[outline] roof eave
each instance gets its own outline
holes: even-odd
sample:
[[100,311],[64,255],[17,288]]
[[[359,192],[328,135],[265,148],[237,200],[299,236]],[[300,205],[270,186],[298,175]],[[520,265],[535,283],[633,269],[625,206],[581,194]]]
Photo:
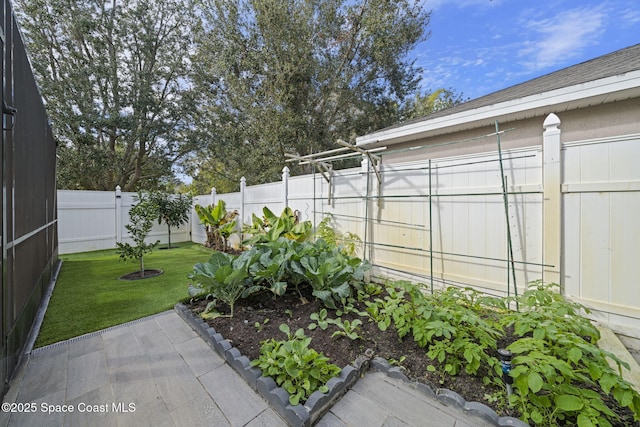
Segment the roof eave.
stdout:
[[640,69],[631,72],[558,89],[534,95],[430,119],[427,117],[422,121],[375,132],[356,138],[356,146],[378,144],[390,145],[422,139],[442,134],[463,131],[494,124],[496,120],[502,123],[519,120],[622,100],[636,97],[640,97]]

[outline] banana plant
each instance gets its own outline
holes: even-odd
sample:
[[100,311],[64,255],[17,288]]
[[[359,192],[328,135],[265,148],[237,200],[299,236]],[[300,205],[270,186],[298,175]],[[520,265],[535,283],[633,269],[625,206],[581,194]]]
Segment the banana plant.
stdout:
[[205,227],[207,238],[205,245],[216,250],[226,251],[228,247],[228,239],[234,231],[236,224],[237,211],[229,212],[226,209],[224,200],[219,200],[217,204],[206,206],[196,205],[195,208],[201,222]]
[[308,240],[311,236],[313,227],[311,221],[306,221],[300,222],[297,212],[288,207],[284,209],[280,216],[277,216],[268,208],[264,206],[262,219],[253,214],[252,217],[252,225],[245,228],[243,232],[253,235],[245,243],[249,245],[253,245],[259,243],[266,243],[276,241],[282,236],[290,240],[301,242]]

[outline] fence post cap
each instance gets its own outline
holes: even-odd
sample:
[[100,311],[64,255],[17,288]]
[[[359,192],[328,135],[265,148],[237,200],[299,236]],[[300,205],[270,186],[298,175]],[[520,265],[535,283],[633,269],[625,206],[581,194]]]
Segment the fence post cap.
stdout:
[[552,113],[547,116],[543,123],[543,127],[547,130],[552,130],[558,127],[561,123],[560,119],[559,118],[556,114]]

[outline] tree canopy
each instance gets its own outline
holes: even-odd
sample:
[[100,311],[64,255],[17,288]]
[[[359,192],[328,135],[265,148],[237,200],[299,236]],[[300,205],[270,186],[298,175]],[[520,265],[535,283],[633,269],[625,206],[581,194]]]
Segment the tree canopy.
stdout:
[[[422,72],[410,55],[418,43],[428,37],[430,14],[418,0],[17,0],[18,11],[36,74],[51,119],[58,148],[58,188],[112,190],[119,184],[125,191],[164,189],[174,185],[177,169],[193,177],[192,190],[234,191],[243,175],[251,185],[279,179],[287,152],[303,155],[335,148],[337,138],[347,140],[462,100],[461,96],[450,90],[416,96]],[[298,166],[293,166],[292,174],[306,172]]]
[[[217,187],[236,185],[243,174],[251,184],[279,179],[287,152],[306,154],[334,148],[336,138],[348,139],[397,122],[401,105],[407,97],[415,93],[419,80],[419,69],[407,55],[424,38],[430,15],[419,3],[406,0],[204,0],[204,29],[198,42],[199,49],[194,64],[194,80],[199,96],[196,122],[200,124],[200,139],[206,142],[202,156],[204,164],[215,158],[213,173],[218,181],[213,183]],[[194,160],[195,169],[206,170],[206,165]]]
[[189,76],[197,16],[190,0],[17,0],[17,8],[40,88],[44,97],[58,146],[58,188],[113,190],[117,184],[127,191],[158,187],[173,176],[172,164],[190,150],[187,132],[194,124],[185,121],[191,108]]

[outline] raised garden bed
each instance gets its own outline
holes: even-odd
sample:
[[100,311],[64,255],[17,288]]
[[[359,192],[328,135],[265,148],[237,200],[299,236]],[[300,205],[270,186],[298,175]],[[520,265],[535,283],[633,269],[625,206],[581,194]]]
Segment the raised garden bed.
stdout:
[[[426,370],[424,351],[411,340],[399,340],[394,328],[381,332],[374,323],[363,323],[358,332],[362,337],[354,340],[344,337],[332,337],[335,328],[309,330],[311,314],[322,310],[322,303],[305,294],[310,302],[302,304],[297,295],[289,294],[276,298],[266,293],[238,301],[233,318],[221,317],[206,321],[198,317],[206,305],[203,301],[176,305],[176,310],[249,384],[263,396],[278,413],[292,425],[312,425],[342,397],[369,367],[387,374],[392,377],[413,383],[418,390],[462,411],[476,414],[500,426],[528,426],[504,410],[499,414],[488,406],[482,403],[483,393],[495,393],[497,388],[487,387],[475,378],[463,376],[455,380],[441,384],[434,374]],[[289,394],[268,377],[262,377],[259,369],[250,367],[250,361],[259,358],[260,342],[270,338],[285,339],[278,327],[283,323],[289,325],[292,330],[303,327],[306,335],[312,338],[311,346],[329,357],[332,363],[342,367],[340,376],[328,381],[329,392],[325,394],[315,391],[304,404],[289,405]],[[343,320],[355,320],[356,315],[342,315]],[[455,386],[463,395],[446,388]]]
[[212,327],[193,313],[190,309],[182,304],[178,304],[174,307],[178,314],[190,324],[205,341],[238,372],[249,385],[260,393],[271,406],[278,413],[293,426],[309,426],[318,421],[323,414],[329,410],[332,405],[348,391],[368,367],[371,353],[359,357],[351,364],[346,365],[342,368],[339,376],[331,379],[327,384],[329,390],[326,394],[317,391],[312,394],[304,404],[293,405],[289,404],[289,394],[282,388],[277,386],[272,378],[262,376],[262,370],[250,366],[250,360]]
[[[213,344],[252,384],[257,373],[249,368],[260,366],[283,389],[282,393],[266,380],[255,380],[256,386],[271,403],[274,393],[290,406],[284,413],[336,399],[319,396],[315,391],[332,392],[325,383],[343,367],[344,381],[349,376],[350,366],[365,355],[379,357],[401,368],[408,378],[425,384],[433,390],[449,389],[461,396],[450,401],[486,403],[500,416],[513,417],[536,425],[629,426],[640,416],[640,395],[609,366],[608,360],[621,361],[598,347],[599,331],[581,314],[584,307],[566,300],[550,285],[535,282],[518,298],[496,298],[472,290],[452,287],[431,294],[423,285],[406,282],[379,284],[364,281],[370,264],[348,254],[332,240],[298,241],[306,234],[294,233],[301,225],[285,210],[280,218],[271,214],[267,234],[256,233],[254,246],[237,256],[216,252],[207,262],[195,265],[188,291],[192,298],[190,309],[195,315],[206,318],[216,337]],[[317,420],[320,416],[311,411],[306,420]],[[294,241],[280,236],[286,229]],[[364,362],[357,362],[355,370],[363,369]],[[513,383],[513,394],[505,382]]]

